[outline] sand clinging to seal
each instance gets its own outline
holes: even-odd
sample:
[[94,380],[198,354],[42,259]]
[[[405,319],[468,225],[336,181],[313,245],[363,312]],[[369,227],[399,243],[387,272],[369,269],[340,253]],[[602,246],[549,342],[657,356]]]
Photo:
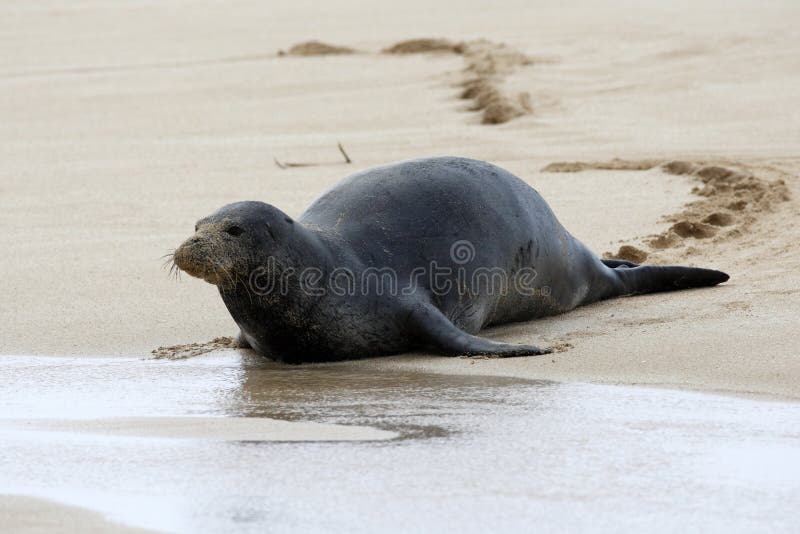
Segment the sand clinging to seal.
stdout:
[[225,349],[238,348],[238,342],[232,337],[223,336],[215,338],[209,341],[165,346],[160,346],[150,352],[154,359],[170,359],[174,360],[185,359],[215,351]]

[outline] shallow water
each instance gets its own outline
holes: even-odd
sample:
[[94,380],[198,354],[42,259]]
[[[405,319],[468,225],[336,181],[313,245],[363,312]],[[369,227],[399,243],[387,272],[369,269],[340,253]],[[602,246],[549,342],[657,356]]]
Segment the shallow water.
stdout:
[[[503,529],[548,531],[613,530],[680,531],[795,531],[800,519],[800,405],[665,390],[531,381],[491,377],[431,375],[333,366],[286,367],[226,353],[179,362],[109,358],[0,357],[0,493],[33,495],[98,510],[114,520],[133,525],[175,532],[240,532],[422,530],[465,532]],[[144,437],[21,428],[19,423],[63,419],[152,418],[170,416],[257,417],[370,426],[399,433],[392,440],[281,442]]]

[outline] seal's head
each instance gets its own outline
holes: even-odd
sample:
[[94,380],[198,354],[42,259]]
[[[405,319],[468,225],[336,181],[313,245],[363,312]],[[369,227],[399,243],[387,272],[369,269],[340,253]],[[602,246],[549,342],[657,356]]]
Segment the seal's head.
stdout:
[[246,280],[253,268],[272,256],[280,257],[293,230],[294,221],[278,209],[266,203],[253,201],[245,201],[227,205],[213,214],[198,221],[195,228],[195,234],[180,245],[173,255],[174,264],[182,271],[222,288],[239,280]]

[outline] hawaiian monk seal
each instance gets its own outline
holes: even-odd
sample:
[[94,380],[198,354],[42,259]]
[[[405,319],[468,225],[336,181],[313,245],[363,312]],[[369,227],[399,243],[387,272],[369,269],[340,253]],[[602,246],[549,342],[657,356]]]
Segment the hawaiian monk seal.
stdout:
[[505,357],[543,354],[550,351],[531,345],[511,345],[475,336],[483,327],[562,313],[584,304],[619,296],[717,285],[730,277],[716,270],[671,266],[641,266],[620,260],[601,260],[564,229],[542,197],[531,186],[504,170],[486,162],[454,157],[410,160],[366,170],[344,179],[317,200],[295,221],[274,206],[253,200],[230,204],[197,223],[196,232],[173,253],[177,268],[216,285],[229,312],[240,329],[240,343],[268,357],[292,363],[346,359],[397,353],[424,347],[446,355],[490,355]]

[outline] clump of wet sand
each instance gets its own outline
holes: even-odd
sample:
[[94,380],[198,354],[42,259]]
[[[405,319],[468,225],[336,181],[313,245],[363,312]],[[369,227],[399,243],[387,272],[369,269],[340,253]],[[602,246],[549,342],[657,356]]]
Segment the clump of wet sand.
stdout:
[[639,264],[645,262],[648,256],[647,252],[641,249],[631,245],[622,245],[615,254],[606,252],[603,256],[609,259],[619,259],[628,261]]
[[701,239],[712,237],[716,234],[716,229],[712,226],[701,222],[697,222],[686,220],[681,220],[670,227],[670,231],[674,232],[679,236],[684,238],[691,237]]
[[296,56],[309,56],[332,55],[337,55],[352,54],[357,53],[355,49],[349,47],[333,45],[318,41],[312,40],[293,45],[288,51],[279,50],[278,55],[283,56],[287,55]]
[[609,161],[599,162],[583,162],[579,161],[561,162],[555,162],[548,165],[541,170],[544,172],[578,172],[588,170],[637,170],[641,171],[651,169],[661,164],[664,160],[628,160],[615,158]]
[[231,337],[218,337],[206,342],[167,346],[161,346],[151,351],[152,356],[156,359],[166,359],[177,360],[190,358],[218,350],[233,348],[239,348],[235,339]]
[[465,50],[465,44],[461,42],[453,42],[449,40],[440,38],[419,38],[401,41],[382,50],[384,54],[408,54],[429,53],[433,52],[463,54]]
[[681,212],[665,216],[666,221],[672,223],[667,230],[659,234],[648,236],[642,244],[651,251],[625,244],[616,253],[606,252],[603,257],[624,259],[640,264],[654,251],[683,247],[687,254],[701,249],[696,246],[686,247],[688,240],[718,242],[739,237],[747,233],[749,228],[760,216],[773,210],[776,205],[790,199],[790,190],[783,179],[769,180],[758,176],[751,167],[738,162],[709,162],[671,161],[650,159],[642,160],[613,159],[605,162],[558,162],[547,165],[542,171],[549,172],[578,172],[586,170],[631,170],[644,171],[659,167],[664,173],[691,176],[699,182],[691,191],[701,199],[688,203]]

